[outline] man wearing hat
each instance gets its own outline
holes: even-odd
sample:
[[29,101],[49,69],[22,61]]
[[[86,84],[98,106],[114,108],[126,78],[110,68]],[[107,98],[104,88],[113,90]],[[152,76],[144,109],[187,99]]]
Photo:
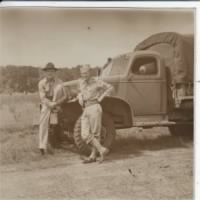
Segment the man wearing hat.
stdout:
[[[48,143],[48,131],[49,127],[50,115],[55,108],[64,101],[67,97],[66,91],[65,90],[62,86],[62,81],[56,77],[56,74],[57,68],[55,68],[54,64],[50,62],[46,64],[46,65],[43,69],[44,74],[44,78],[39,82],[38,86],[41,103],[40,121],[39,126],[39,148],[41,152],[42,156],[43,155],[47,152],[47,144],[49,148],[50,147]],[[48,149],[51,150],[51,148]]]
[[113,88],[110,84],[106,83],[98,78],[95,78],[91,76],[91,69],[89,65],[85,65],[80,68],[81,78],[79,83],[80,91],[78,98],[79,102],[83,108],[83,113],[81,117],[81,125],[82,129],[81,134],[83,139],[86,143],[91,145],[91,149],[92,149],[90,156],[84,160],[84,163],[88,163],[96,161],[96,156],[98,151],[100,155],[100,162],[104,161],[104,156],[108,153],[108,149],[101,145],[100,143],[100,139],[102,120],[102,109],[100,103],[103,99],[106,96],[110,94],[113,89]]

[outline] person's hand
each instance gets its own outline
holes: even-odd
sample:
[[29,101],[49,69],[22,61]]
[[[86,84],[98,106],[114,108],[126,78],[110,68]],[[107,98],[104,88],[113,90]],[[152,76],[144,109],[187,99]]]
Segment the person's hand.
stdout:
[[52,108],[56,107],[57,103],[55,102],[49,102],[49,107]]
[[83,99],[81,98],[78,99],[79,104],[83,107],[84,105]]
[[83,107],[84,106],[84,102],[82,96],[80,95],[78,95],[78,100],[79,104]]
[[76,97],[68,101],[70,103],[71,102],[75,102],[79,99]]
[[97,99],[98,103],[101,103],[103,99],[104,98],[100,97]]

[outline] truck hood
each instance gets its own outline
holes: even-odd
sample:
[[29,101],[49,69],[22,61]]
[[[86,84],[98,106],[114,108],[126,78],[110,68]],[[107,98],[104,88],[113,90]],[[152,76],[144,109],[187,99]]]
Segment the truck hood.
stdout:
[[104,81],[113,84],[111,83],[116,83],[120,82],[120,81],[123,77],[124,76],[117,75],[115,76],[101,77],[99,78]]

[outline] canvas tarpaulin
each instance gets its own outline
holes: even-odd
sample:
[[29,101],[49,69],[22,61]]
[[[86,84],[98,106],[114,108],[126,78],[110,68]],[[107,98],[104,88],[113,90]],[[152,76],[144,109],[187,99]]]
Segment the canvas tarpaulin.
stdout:
[[151,36],[140,43],[135,47],[134,51],[143,50],[153,50],[159,52],[161,56],[165,61],[165,66],[169,68],[172,76],[172,80],[176,82],[177,83],[182,83],[190,81],[193,82],[194,60],[194,39],[193,35],[184,35],[176,33],[170,32],[165,32],[163,33],[159,33]]

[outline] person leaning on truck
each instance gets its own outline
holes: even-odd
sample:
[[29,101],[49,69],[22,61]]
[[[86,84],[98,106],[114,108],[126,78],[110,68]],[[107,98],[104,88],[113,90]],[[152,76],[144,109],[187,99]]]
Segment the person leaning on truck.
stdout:
[[103,99],[105,96],[109,95],[113,88],[111,85],[97,78],[92,77],[91,74],[91,69],[89,65],[85,65],[80,68],[80,70],[81,78],[79,84],[80,89],[80,93],[78,95],[78,100],[80,104],[83,108],[83,112],[81,118],[81,135],[83,139],[87,144],[91,145],[91,152],[90,156],[84,159],[84,163],[88,163],[97,161],[96,160],[97,152],[99,152],[100,156],[100,162],[104,161],[104,156],[108,153],[108,149],[100,144],[100,139],[102,119],[102,109],[100,103]]
[[49,133],[48,133],[50,117],[51,112],[57,108],[57,106],[65,100],[67,96],[66,92],[62,86],[62,81],[56,77],[56,73],[57,69],[54,65],[54,64],[50,62],[46,64],[46,65],[43,69],[45,77],[41,80],[40,81],[38,85],[40,101],[41,101],[40,119],[39,124],[39,148],[42,155],[44,155],[47,151],[47,145],[49,151],[52,152],[52,148],[51,147],[49,143],[48,145],[48,137]]

